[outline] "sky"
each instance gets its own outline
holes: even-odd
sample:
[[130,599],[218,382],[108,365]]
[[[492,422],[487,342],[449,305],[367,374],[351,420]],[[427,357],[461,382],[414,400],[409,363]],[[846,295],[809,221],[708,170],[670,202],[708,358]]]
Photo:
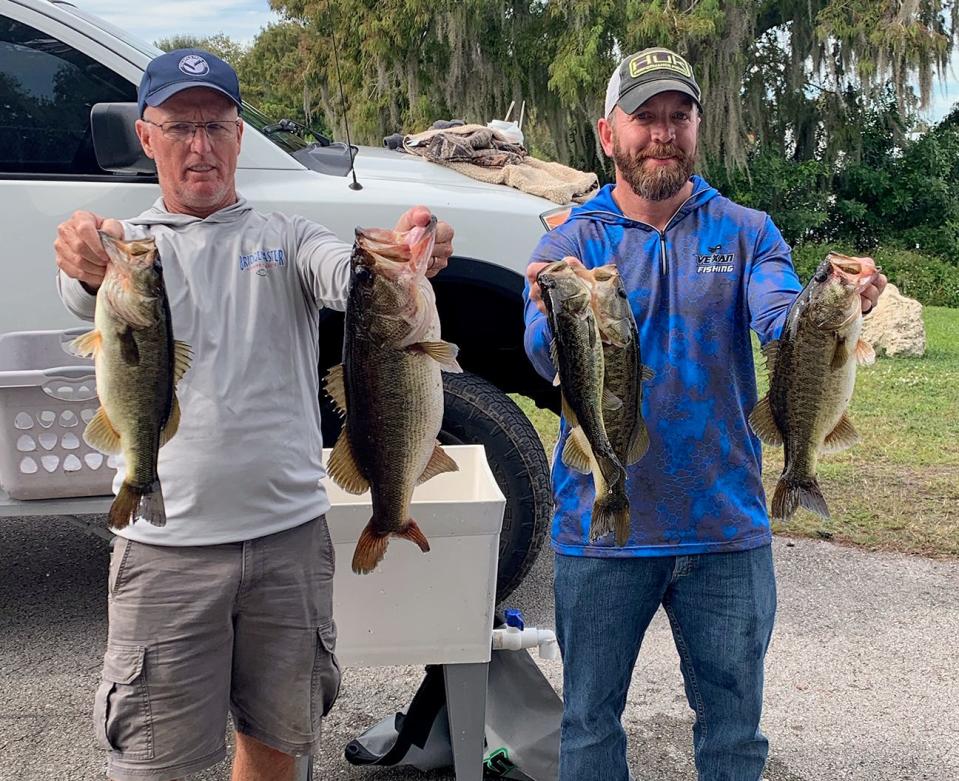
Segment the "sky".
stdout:
[[[242,43],[250,43],[262,27],[280,18],[269,7],[268,0],[155,0],[145,3],[131,3],[127,0],[72,0],[75,4],[150,42],[180,34],[186,34],[201,37],[221,32]],[[934,84],[929,107],[925,115],[928,121],[935,122],[946,114],[954,103],[959,102],[959,51],[954,51],[953,64],[947,72],[945,84],[938,82]]]

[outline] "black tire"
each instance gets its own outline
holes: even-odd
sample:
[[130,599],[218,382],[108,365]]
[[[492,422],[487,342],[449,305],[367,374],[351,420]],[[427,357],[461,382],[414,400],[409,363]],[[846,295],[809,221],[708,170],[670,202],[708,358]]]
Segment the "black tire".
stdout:
[[549,466],[542,443],[534,427],[516,404],[493,384],[471,373],[453,374],[443,372],[445,410],[440,440],[444,444],[480,444],[484,446],[492,472],[506,500],[499,550],[496,602],[500,603],[514,591],[531,569],[546,538],[552,515],[552,496]]

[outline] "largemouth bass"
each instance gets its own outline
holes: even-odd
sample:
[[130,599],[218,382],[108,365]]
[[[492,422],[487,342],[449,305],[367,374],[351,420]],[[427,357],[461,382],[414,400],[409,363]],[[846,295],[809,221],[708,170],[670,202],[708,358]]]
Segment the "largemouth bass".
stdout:
[[325,388],[345,418],[344,427],[330,455],[329,476],[346,491],[356,494],[371,490],[372,517],[360,536],[351,567],[357,573],[370,573],[384,557],[390,535],[408,539],[426,552],[430,549],[427,539],[409,513],[414,486],[438,474],[459,469],[437,442],[444,408],[441,371],[462,371],[456,361],[457,347],[440,339],[440,325],[433,289],[425,274],[432,251],[436,219],[426,228],[417,227],[406,233],[358,228],[351,261],[351,285],[346,311],[343,364],[330,370]]
[[125,478],[109,512],[109,525],[120,530],[139,517],[158,527],[166,524],[166,513],[157,469],[158,449],[176,433],[181,415],[174,387],[190,365],[191,353],[189,346],[173,339],[170,310],[156,247],[152,240],[123,242],[101,233],[101,240],[110,260],[96,298],[95,329],[72,342],[75,353],[94,357],[97,392],[101,406],[84,431],[85,442],[104,453],[124,455]]
[[771,517],[779,519],[790,519],[799,505],[828,519],[829,511],[817,480],[817,464],[820,453],[841,451],[857,443],[859,436],[849,419],[847,409],[853,394],[857,364],[871,364],[876,360],[873,348],[860,338],[862,323],[860,291],[878,271],[872,260],[830,253],[790,308],[781,337],[764,348],[770,373],[770,391],[759,402],[749,417],[750,426],[764,443],[785,446],[785,465],[771,502]]
[[544,267],[537,276],[553,333],[552,358],[558,370],[556,381],[561,387],[563,413],[570,429],[561,458],[569,468],[584,474],[593,473],[595,495],[589,536],[591,542],[615,530],[617,540],[628,538],[630,525],[628,500],[625,490],[625,470],[609,439],[604,416],[608,410],[622,408],[623,402],[604,387],[604,352],[597,321],[591,306],[591,285],[563,260]]
[[[621,401],[621,406],[605,409],[603,414],[606,433],[617,457],[624,466],[638,462],[647,451],[649,444],[648,431],[642,415],[642,381],[654,377],[652,370],[642,365],[638,330],[621,277],[614,263],[592,269],[592,305],[602,343],[604,362],[604,389]],[[617,529],[617,545],[625,545],[628,539],[628,527],[623,530]],[[626,535],[620,537],[621,530]]]

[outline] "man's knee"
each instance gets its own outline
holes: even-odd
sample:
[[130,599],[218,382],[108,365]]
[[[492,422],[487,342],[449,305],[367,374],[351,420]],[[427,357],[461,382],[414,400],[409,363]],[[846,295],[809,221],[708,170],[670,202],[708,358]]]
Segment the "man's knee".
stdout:
[[295,757],[278,750],[248,735],[237,732],[236,737],[236,751],[233,770],[233,781],[292,781],[295,767]]

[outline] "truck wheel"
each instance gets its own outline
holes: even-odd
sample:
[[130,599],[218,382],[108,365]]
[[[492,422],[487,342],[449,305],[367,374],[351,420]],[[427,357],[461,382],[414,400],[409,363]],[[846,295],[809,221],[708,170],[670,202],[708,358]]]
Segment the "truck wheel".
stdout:
[[445,411],[440,438],[442,444],[484,444],[492,473],[506,499],[500,542],[496,602],[501,603],[519,585],[533,565],[547,535],[552,514],[552,498],[550,472],[543,445],[533,425],[516,404],[493,384],[472,373],[453,374],[443,372]]

